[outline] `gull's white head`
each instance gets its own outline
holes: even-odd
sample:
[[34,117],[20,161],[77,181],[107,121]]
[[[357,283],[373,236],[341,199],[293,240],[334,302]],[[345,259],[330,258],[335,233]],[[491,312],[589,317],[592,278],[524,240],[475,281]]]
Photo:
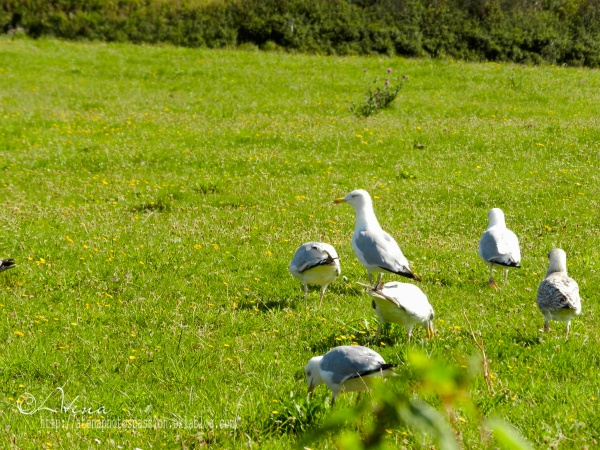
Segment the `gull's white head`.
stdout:
[[361,209],[367,206],[372,206],[372,201],[370,196],[368,192],[361,189],[357,189],[347,194],[345,197],[336,199],[333,201],[336,203],[340,203],[345,202],[351,205],[356,209]]
[[547,274],[548,275],[555,272],[562,272],[567,273],[566,255],[565,251],[559,248],[555,248],[548,253],[549,263]]
[[488,217],[489,221],[488,228],[489,228],[496,225],[500,225],[505,226],[505,218],[504,214],[502,210],[498,208],[492,208],[488,213]]
[[305,369],[305,373],[307,381],[309,394],[312,393],[315,387],[324,382],[321,377],[320,369],[319,365],[323,357],[324,356],[317,356],[310,359]]

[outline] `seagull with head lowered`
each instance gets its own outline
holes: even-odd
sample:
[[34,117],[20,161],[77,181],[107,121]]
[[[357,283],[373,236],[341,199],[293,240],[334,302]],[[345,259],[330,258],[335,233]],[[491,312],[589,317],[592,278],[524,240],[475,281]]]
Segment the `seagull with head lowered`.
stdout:
[[562,249],[556,248],[548,252],[549,264],[545,279],[539,284],[537,295],[537,303],[538,307],[545,318],[544,327],[544,332],[549,332],[549,320],[553,320],[566,322],[566,339],[568,339],[570,325],[570,321],[581,313],[581,301],[577,282],[567,275],[566,254]]
[[321,286],[320,305],[321,306],[325,292],[329,284],[337,279],[341,272],[339,257],[334,247],[329,244],[320,242],[309,242],[300,246],[296,251],[292,260],[289,265],[289,270],[293,276],[303,282],[303,290],[306,301],[308,290],[307,284],[315,284]]
[[15,264],[13,259],[4,259],[0,260],[0,272],[17,266]]
[[479,242],[478,252],[482,259],[489,264],[490,270],[490,277],[488,284],[496,289],[498,286],[493,278],[493,270],[494,266],[500,266],[504,268],[504,281],[506,282],[509,268],[520,268],[521,257],[518,239],[514,232],[506,228],[504,212],[498,208],[493,208],[488,213],[488,225]]
[[381,282],[377,287],[373,287],[360,283],[360,285],[367,288],[367,293],[373,298],[372,302],[372,306],[380,320],[377,332],[377,337],[381,336],[382,324],[389,322],[399,324],[405,326],[407,330],[408,342],[411,339],[413,327],[418,324],[423,324],[427,331],[427,339],[433,337],[433,327],[434,311],[426,296],[418,286],[409,283],[391,282],[385,283]]
[[356,224],[352,240],[353,249],[358,259],[367,270],[369,275],[369,282],[373,285],[372,272],[379,272],[376,286],[384,273],[392,273],[420,281],[419,277],[410,270],[408,261],[403,254],[395,240],[381,228],[374,213],[371,197],[365,190],[354,190],[344,197],[334,200],[335,204],[345,202],[354,207],[356,215]]
[[340,346],[334,348],[322,356],[313,357],[306,366],[305,371],[309,394],[312,394],[315,387],[322,383],[326,384],[332,392],[332,398],[331,405],[333,406],[337,397],[342,391],[353,392],[359,392],[367,390],[374,378],[393,376],[393,369],[397,364],[387,364],[378,353],[366,347],[360,346]]

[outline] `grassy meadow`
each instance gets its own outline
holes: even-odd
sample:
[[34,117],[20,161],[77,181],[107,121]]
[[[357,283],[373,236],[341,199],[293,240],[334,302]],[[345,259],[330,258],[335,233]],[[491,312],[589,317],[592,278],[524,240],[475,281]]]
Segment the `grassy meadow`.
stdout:
[[[2,448],[294,448],[331,415],[327,387],[321,386],[308,404],[303,369],[309,358],[340,344],[366,344],[400,367],[387,388],[417,396],[420,382],[410,361],[416,353],[470,374],[467,391],[477,408],[446,407],[441,396],[423,393],[423,398],[446,415],[461,448],[494,448],[497,444],[480,429],[481,417],[502,417],[536,448],[594,448],[600,438],[600,334],[598,301],[600,237],[600,72],[593,70],[374,57],[322,57],[248,51],[213,50],[18,39],[0,38],[0,257],[16,259],[18,267],[0,274],[0,416]],[[374,341],[377,320],[368,297],[355,283],[369,279],[350,247],[355,211],[332,201],[357,187],[370,191],[380,223],[398,241],[436,312],[436,337],[428,342],[423,327],[415,329],[410,344],[401,326],[387,325],[381,340]],[[572,322],[569,341],[562,323],[551,323],[551,334],[542,334],[543,318],[535,303],[536,290],[547,269],[547,252],[555,246],[566,250],[570,274],[580,284],[583,314]],[[491,207],[503,208],[509,227],[520,237],[523,263],[496,292],[487,286],[488,270],[476,252]],[[344,276],[330,286],[320,309],[316,286],[310,290],[306,306],[299,283],[286,269],[297,246],[312,239],[332,243],[339,252]],[[347,106],[358,101],[376,76],[384,81],[387,67],[407,78],[393,108],[365,119],[354,118]],[[414,428],[387,429],[386,442],[393,448],[430,448],[436,441]],[[317,442],[302,443],[312,448],[345,447],[337,434],[326,434]],[[490,377],[483,378],[481,352],[471,334],[465,314],[486,354]],[[341,395],[334,409],[353,408],[356,395]],[[310,408],[311,415],[289,420],[296,409]]]

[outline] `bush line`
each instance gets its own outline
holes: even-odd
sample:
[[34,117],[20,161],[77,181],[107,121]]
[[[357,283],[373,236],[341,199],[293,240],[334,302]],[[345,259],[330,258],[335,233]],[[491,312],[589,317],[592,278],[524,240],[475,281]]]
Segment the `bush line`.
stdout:
[[545,63],[574,66],[600,67],[600,0],[177,0],[4,0],[0,9],[0,26],[7,33],[23,33],[31,37],[52,36],[65,39],[85,39],[115,42],[152,43],[169,43],[177,46],[218,48],[239,46],[323,54],[350,55],[379,54],[424,57],[447,57],[476,61],[508,61],[518,63]]

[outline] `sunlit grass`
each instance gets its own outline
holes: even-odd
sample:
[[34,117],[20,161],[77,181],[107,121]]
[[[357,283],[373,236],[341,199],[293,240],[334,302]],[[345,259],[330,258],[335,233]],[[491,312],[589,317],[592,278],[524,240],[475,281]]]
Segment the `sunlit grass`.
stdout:
[[[306,405],[303,369],[309,358],[336,345],[356,343],[373,347],[390,362],[401,362],[406,376],[406,338],[401,327],[387,327],[384,342],[372,342],[377,322],[368,297],[354,283],[368,278],[352,252],[353,210],[332,200],[358,187],[371,191],[380,223],[396,238],[417,273],[436,312],[436,339],[426,342],[418,329],[410,346],[467,370],[479,354],[464,317],[464,312],[486,347],[493,393],[478,374],[470,392],[483,415],[503,417],[536,446],[593,447],[600,432],[595,406],[600,396],[596,287],[598,280],[598,217],[600,117],[600,72],[591,70],[383,58],[348,58],[2,39],[0,45],[1,257],[15,258],[19,266],[0,275],[2,410],[6,446],[40,448],[104,445],[138,447],[244,446],[250,443],[287,448],[328,414],[327,406]],[[569,341],[564,342],[564,325],[554,323],[551,335],[539,333],[544,321],[535,304],[535,293],[547,267],[546,253],[556,245],[567,251],[570,275],[579,282],[583,301],[583,315],[573,321]],[[487,269],[475,251],[491,207],[500,207],[521,241],[524,268],[511,272],[508,283],[495,292],[486,287]],[[319,310],[317,289],[311,289],[306,309],[300,285],[286,270],[297,245],[310,240],[329,241],[339,250],[344,276],[330,286]],[[407,78],[393,108],[367,119],[358,120],[348,109],[352,101],[360,101],[373,76],[389,67]],[[475,413],[467,411],[453,422],[465,447],[478,448],[481,437]],[[21,414],[17,402],[28,392],[54,410],[61,406],[60,388],[71,411]],[[410,430],[394,430],[388,438],[393,445],[410,448],[424,441]],[[132,420],[119,428],[93,429],[86,419]],[[307,415],[295,426],[283,420],[299,403]],[[61,419],[66,429],[50,429],[45,419]],[[341,396],[340,405],[352,405],[352,396]],[[328,398],[325,389],[317,391],[317,402]]]

